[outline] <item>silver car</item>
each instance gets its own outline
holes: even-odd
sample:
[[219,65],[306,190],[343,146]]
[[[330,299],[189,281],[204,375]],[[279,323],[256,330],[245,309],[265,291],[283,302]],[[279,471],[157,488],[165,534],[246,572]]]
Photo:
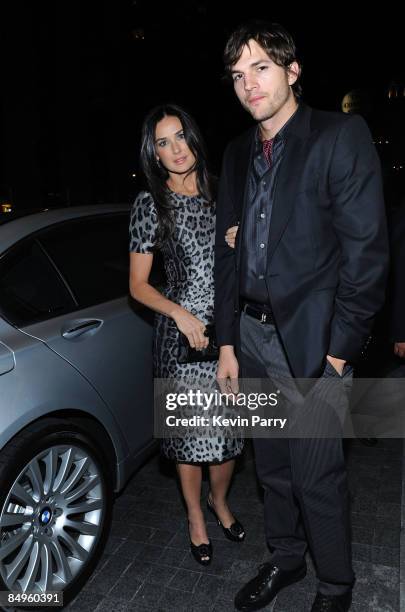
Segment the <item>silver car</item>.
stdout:
[[122,489],[129,477],[155,446],[153,438],[153,389],[151,349],[152,335],[151,316],[128,298],[128,231],[129,207],[113,205],[50,210],[15,218],[10,213],[0,218],[0,590],[37,593],[62,590],[65,603],[74,597],[89,577],[103,550],[109,531],[114,493]]

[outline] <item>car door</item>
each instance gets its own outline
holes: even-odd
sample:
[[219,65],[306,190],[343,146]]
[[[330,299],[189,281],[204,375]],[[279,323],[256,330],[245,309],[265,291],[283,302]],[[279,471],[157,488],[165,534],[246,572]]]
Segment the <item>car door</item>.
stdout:
[[11,437],[27,424],[54,411],[70,409],[81,409],[89,412],[101,421],[116,442],[117,457],[121,460],[128,454],[127,444],[112,413],[91,384],[74,368],[44,343],[24,332],[24,327],[34,322],[67,313],[75,309],[75,302],[49,259],[35,239],[30,237],[19,241],[0,256],[0,445],[1,448]]
[[108,214],[68,221],[40,232],[36,237],[37,242],[50,259],[61,277],[75,305],[70,311],[49,318],[24,325],[25,332],[41,340],[78,370],[93,386],[113,412],[125,435],[129,448],[132,453],[151,441],[153,430],[152,326],[150,314],[130,303],[128,293],[128,214]]

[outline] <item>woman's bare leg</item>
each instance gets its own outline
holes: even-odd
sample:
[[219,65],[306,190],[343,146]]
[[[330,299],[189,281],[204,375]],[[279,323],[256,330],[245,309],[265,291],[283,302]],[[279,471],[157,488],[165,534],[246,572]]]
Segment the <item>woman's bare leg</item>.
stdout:
[[235,520],[227,505],[226,497],[232,476],[235,464],[235,460],[230,460],[219,465],[209,465],[210,487],[211,487],[209,497],[211,503],[224,527],[229,528]]
[[186,464],[176,464],[177,470],[179,476],[182,492],[187,508],[187,512],[189,524],[190,538],[193,544],[197,546],[204,543],[208,544],[209,540],[207,533],[204,517],[201,507],[201,496],[202,470],[201,466]]

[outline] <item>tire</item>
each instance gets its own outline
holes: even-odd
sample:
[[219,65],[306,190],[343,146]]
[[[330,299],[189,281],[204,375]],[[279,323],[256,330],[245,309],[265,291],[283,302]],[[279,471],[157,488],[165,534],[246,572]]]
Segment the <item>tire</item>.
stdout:
[[113,467],[103,454],[96,441],[72,422],[48,417],[29,426],[12,439],[0,453],[0,591],[16,591],[37,593],[53,591],[62,591],[64,604],[68,604],[77,594],[88,580],[101,556],[107,540],[111,523],[113,496]]

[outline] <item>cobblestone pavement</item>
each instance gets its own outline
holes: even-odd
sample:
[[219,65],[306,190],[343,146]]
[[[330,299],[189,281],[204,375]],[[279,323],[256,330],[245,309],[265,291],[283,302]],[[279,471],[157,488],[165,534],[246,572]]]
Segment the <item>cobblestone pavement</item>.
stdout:
[[[242,584],[255,575],[258,564],[269,558],[264,539],[261,493],[256,481],[252,454],[249,444],[237,471],[229,498],[231,510],[245,524],[247,539],[241,544],[228,542],[211,516],[207,516],[208,531],[214,546],[213,563],[207,567],[199,566],[190,555],[184,510],[180,497],[172,465],[163,463],[156,455],[138,471],[116,502],[112,530],[106,550],[93,576],[82,592],[69,607],[70,611],[85,612],[97,611],[226,612],[234,610],[233,599]],[[400,524],[402,469],[402,440],[380,440],[376,447],[367,447],[357,440],[347,442],[347,451],[350,488],[352,501],[353,555],[357,579],[353,595],[353,612],[377,611],[390,612],[399,611],[400,561]],[[313,566],[308,558],[309,571],[305,580],[281,592],[274,606],[274,612],[302,612],[310,610],[316,588]],[[204,500],[209,484],[204,481]]]

